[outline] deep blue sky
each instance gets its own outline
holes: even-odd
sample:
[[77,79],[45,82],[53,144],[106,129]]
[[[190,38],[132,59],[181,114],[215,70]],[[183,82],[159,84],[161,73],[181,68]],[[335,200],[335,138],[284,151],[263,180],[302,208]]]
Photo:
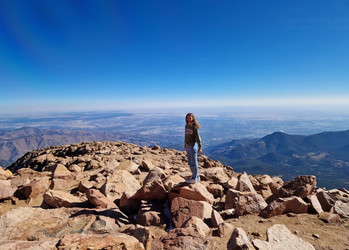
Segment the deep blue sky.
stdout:
[[309,0],[304,1],[286,0],[240,0],[218,1],[195,0],[123,1],[41,1],[1,0],[0,8],[0,112],[21,112],[41,110],[110,109],[157,106],[162,107],[234,105],[254,105],[269,104],[276,105],[311,104],[349,104],[349,1]]

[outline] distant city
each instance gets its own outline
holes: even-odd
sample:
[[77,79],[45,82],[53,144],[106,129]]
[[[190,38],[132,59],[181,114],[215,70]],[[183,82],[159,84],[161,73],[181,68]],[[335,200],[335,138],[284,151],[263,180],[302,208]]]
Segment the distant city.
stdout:
[[[200,133],[203,140],[204,148],[237,139],[252,138],[260,138],[274,132],[283,132],[288,134],[309,135],[326,131],[340,131],[349,129],[349,112],[347,107],[319,108],[297,108],[236,107],[232,108],[200,109],[193,110],[202,126]],[[176,149],[183,149],[183,128],[185,124],[184,117],[187,112],[194,112],[190,110],[149,110],[147,111],[125,111],[48,113],[21,115],[0,115],[0,130],[11,130],[26,127],[57,130],[61,129],[116,133],[127,137],[132,142],[137,142],[143,145],[157,144],[164,147],[172,147]]]

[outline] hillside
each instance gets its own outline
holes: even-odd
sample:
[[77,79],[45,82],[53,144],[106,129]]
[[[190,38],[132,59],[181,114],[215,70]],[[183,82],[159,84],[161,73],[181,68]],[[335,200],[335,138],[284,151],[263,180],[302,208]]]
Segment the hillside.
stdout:
[[192,184],[185,183],[185,179],[191,175],[184,152],[155,146],[151,148],[122,142],[92,142],[60,146],[54,146],[31,151],[11,165],[6,171],[0,168],[0,248],[5,249],[194,249],[257,249],[261,250],[274,249],[346,249],[349,245],[349,191],[344,189],[328,190],[317,188],[316,176],[299,176],[289,182],[284,182],[281,178],[264,175],[250,175],[233,171],[231,167],[226,166],[205,156],[199,156],[200,183]]
[[104,141],[125,139],[126,137],[119,134],[103,132],[84,131],[64,130],[52,130],[26,127],[9,131],[0,131],[0,165],[6,167],[15,161],[29,151],[55,145],[66,145],[76,143],[95,141]]
[[296,135],[291,135],[279,132],[268,135],[258,140],[252,140],[248,142],[239,143],[235,140],[231,142],[209,148],[208,152],[211,157],[231,166],[238,171],[247,171],[254,174],[261,174],[266,173],[272,175],[277,175],[282,176],[285,180],[289,180],[298,175],[309,174],[317,176],[319,185],[331,188],[341,186],[349,189],[349,130],[345,131],[331,132],[325,132],[308,136]]

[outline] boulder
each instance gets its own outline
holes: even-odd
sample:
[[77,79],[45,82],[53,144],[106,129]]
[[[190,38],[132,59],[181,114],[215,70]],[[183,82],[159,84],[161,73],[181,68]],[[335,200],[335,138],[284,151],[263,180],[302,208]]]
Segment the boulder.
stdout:
[[341,218],[349,218],[349,203],[347,203],[340,201],[336,201],[333,207],[333,209],[334,213],[338,214]]
[[82,234],[74,233],[76,234],[68,234],[63,237],[60,241],[58,245],[58,249],[129,249],[140,250],[144,249],[143,245],[134,237],[126,234],[121,233],[99,234],[94,234],[90,235]]
[[307,250],[316,250],[309,242],[303,240],[303,239],[292,234],[288,228],[282,224],[275,224],[267,230],[267,241],[262,241],[258,239],[253,240],[252,242],[255,247],[260,250],[286,249],[291,250],[300,250],[298,249]]
[[211,167],[213,168],[208,168],[200,169],[199,173],[201,178],[202,175],[202,180],[203,180],[220,184],[226,183],[230,178],[224,171],[225,170],[221,167]]
[[330,196],[328,192],[322,191],[320,191],[316,193],[316,197],[318,198],[318,202],[319,201],[324,212],[330,212],[331,209],[335,202],[335,200]]
[[9,199],[13,196],[17,189],[17,187],[12,185],[11,184],[10,180],[0,180],[0,201],[5,199]]
[[139,166],[131,160],[127,160],[122,162],[117,166],[116,165],[116,169],[123,170],[125,170],[131,173],[132,173],[137,170]]
[[137,225],[127,225],[121,228],[119,232],[122,233],[124,233],[132,236],[136,238],[139,242],[143,244],[144,248],[147,250],[151,250],[152,241],[154,240],[155,236],[149,229],[150,228],[139,225],[135,224]]
[[56,179],[53,179],[49,188],[51,189],[58,190],[62,190],[67,191],[69,190],[71,186],[71,182],[69,181],[68,180],[55,178]]
[[217,210],[212,209],[211,217],[211,221],[214,228],[215,227],[217,228],[219,224],[223,223],[224,221],[220,214],[216,211]]
[[152,170],[151,170],[144,180],[143,185],[135,194],[133,198],[143,200],[161,200],[166,198],[167,196],[167,191],[164,186],[162,182],[162,178],[165,176],[162,169],[156,167]]
[[256,193],[248,192],[242,192],[230,189],[227,193],[226,196],[225,205],[225,209],[229,209],[234,208],[235,210],[236,215],[241,216],[241,215],[250,214],[254,214],[259,213],[268,206],[267,205],[262,196]]
[[143,204],[142,204],[138,212],[137,217],[137,224],[139,224],[143,226],[156,226],[165,229],[167,224],[167,218],[164,213],[163,210],[163,205],[160,203],[145,203]]
[[182,186],[180,185],[173,188],[170,193],[170,200],[171,200],[175,197],[181,197],[187,199],[199,201],[204,201],[209,203],[212,204],[214,203],[214,198],[213,196],[202,183],[195,183],[195,184],[191,184],[188,186],[186,185]]
[[204,236],[206,236],[209,234],[210,230],[210,229],[206,223],[201,219],[195,216],[191,216],[182,226],[182,228],[191,228],[199,233]]
[[41,178],[37,180],[35,180],[29,183],[24,185],[20,188],[18,189],[20,193],[24,195],[27,198],[32,198],[37,196],[45,192],[48,190],[51,183],[50,179],[47,177],[45,178]]
[[238,178],[238,182],[236,188],[238,191],[247,192],[256,193],[256,192],[251,182],[249,177],[246,172],[243,172]]
[[280,188],[271,196],[267,199],[267,203],[269,203],[277,199],[278,198],[285,198],[293,196],[297,196],[301,198],[304,198],[311,194],[315,189],[316,187],[316,177],[311,175],[308,175],[304,176],[298,176],[291,181],[287,183],[286,183]]
[[141,164],[142,168],[143,168],[149,172],[150,171],[154,168],[155,168],[154,164],[149,160],[143,160]]
[[125,170],[115,170],[112,175],[113,176],[108,176],[105,182],[101,188],[101,192],[109,199],[113,201],[120,199],[124,192],[130,192],[134,193],[141,188],[141,186],[137,180],[132,174]]
[[340,222],[341,220],[340,216],[337,214],[335,214],[327,212],[323,212],[319,214],[319,219],[327,223],[332,224],[336,224]]
[[238,178],[234,176],[232,176],[225,184],[224,182],[224,187],[228,189],[236,189],[238,182]]
[[180,183],[184,183],[185,181],[185,179],[179,175],[177,174],[173,174],[175,175],[170,175],[166,177],[163,181],[163,184],[166,190],[169,192],[173,189],[172,188]]
[[227,249],[232,250],[237,250],[241,249],[248,250],[253,250],[255,249],[251,243],[245,231],[241,228],[235,228],[227,245]]
[[208,193],[209,191],[213,196],[215,198],[222,197],[224,193],[224,189],[222,185],[218,184],[212,183],[207,186]]
[[86,200],[82,200],[80,197],[74,196],[69,193],[63,191],[57,190],[48,190],[43,196],[45,202],[52,207],[58,208],[63,207],[77,207],[82,205]]
[[115,203],[102,194],[99,190],[95,189],[87,189],[85,193],[90,203],[97,207],[98,208],[115,208],[117,207]]
[[138,199],[133,198],[134,194],[135,193],[125,192],[121,197],[119,203],[119,207],[120,209],[128,214],[137,213],[141,205],[141,201]]
[[232,234],[235,228],[231,223],[229,223],[223,222],[218,225],[218,235],[221,237],[227,236]]
[[310,204],[313,211],[311,212],[315,211],[315,213],[320,214],[323,212],[322,206],[321,205],[316,195],[310,195],[306,198],[308,198]]
[[4,214],[0,217],[0,240],[20,240],[25,241],[32,238],[38,240],[47,238],[48,236],[52,238],[62,238],[66,233],[82,232],[90,226],[95,219],[95,215],[87,210],[79,208],[67,208],[47,209],[27,207],[18,207]]
[[161,242],[163,243],[163,248],[161,249],[179,249],[183,250],[202,249],[210,249],[212,248],[212,244],[208,238],[202,235],[193,229],[191,228],[174,228],[176,229],[172,230],[169,234],[162,238]]
[[34,249],[56,249],[56,246],[59,240],[60,239],[46,239],[48,240],[30,241],[26,241],[28,240],[23,241],[15,240],[1,240],[0,243],[0,249]]
[[277,215],[288,213],[293,213],[297,214],[302,213],[306,213],[308,209],[308,205],[301,198],[294,196],[293,197],[285,198],[280,198],[270,203],[261,213],[263,217],[271,217]]
[[199,218],[200,219],[210,219],[211,217],[212,210],[212,206],[206,202],[191,200],[179,197],[177,197],[172,200],[171,207],[172,220],[176,228],[177,227],[178,228],[182,226],[184,222],[185,222],[189,219],[194,216]]

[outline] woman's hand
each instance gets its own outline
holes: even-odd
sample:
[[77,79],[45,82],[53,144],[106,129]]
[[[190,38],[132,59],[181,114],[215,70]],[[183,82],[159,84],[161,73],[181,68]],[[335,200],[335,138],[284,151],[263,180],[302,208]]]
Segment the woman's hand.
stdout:
[[199,149],[198,154],[202,154],[202,149]]

